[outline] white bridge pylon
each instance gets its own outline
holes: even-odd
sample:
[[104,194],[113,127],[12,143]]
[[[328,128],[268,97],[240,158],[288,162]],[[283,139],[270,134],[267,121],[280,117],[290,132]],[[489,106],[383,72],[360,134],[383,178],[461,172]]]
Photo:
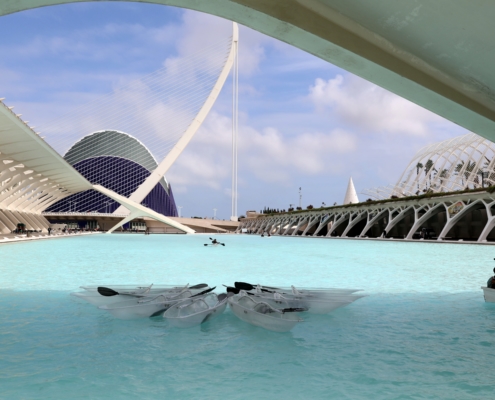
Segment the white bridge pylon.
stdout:
[[[238,48],[238,26],[234,21],[233,26],[232,41],[229,54],[224,66],[212,90],[196,116],[181,137],[157,167],[129,198],[130,201],[138,204],[142,202],[174,163],[192,139],[206,118],[222,89],[235,62]],[[132,213],[122,202],[121,205],[113,214],[125,214]],[[125,223],[128,222],[126,218],[110,230],[113,231]],[[150,215],[151,218],[155,218]]]
[[149,217],[178,229],[186,233],[195,233],[195,231],[186,226],[179,223],[138,203],[134,202],[131,200],[112,191],[107,189],[100,185],[93,185],[93,189],[109,197],[119,203],[126,206],[126,209],[130,209],[130,214],[118,224],[111,228],[107,233],[111,233],[122,225],[129,222],[138,217]]

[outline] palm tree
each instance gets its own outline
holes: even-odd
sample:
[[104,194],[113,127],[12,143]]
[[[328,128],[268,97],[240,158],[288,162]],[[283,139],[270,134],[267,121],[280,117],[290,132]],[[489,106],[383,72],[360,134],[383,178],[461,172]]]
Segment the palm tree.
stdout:
[[[476,162],[473,161],[473,162],[468,161],[468,162],[465,169],[464,175],[466,178],[466,180],[467,182],[472,172],[475,170],[476,166]],[[477,176],[476,179],[475,181],[477,181]],[[468,186],[468,181],[467,184]]]
[[444,180],[448,177],[448,169],[443,169],[440,173],[439,178],[440,176],[440,185],[443,185]]
[[[418,162],[416,166],[417,170],[417,175],[419,175],[419,171],[422,170],[423,166],[424,165],[420,162]],[[417,182],[418,188],[418,194],[419,192],[419,178],[418,180],[418,184]]]
[[[455,170],[455,174],[458,175],[459,175],[462,170],[464,166],[464,162],[462,159],[461,162],[456,165]],[[463,180],[463,176],[461,174],[461,185],[464,186]]]
[[430,188],[431,186],[431,177],[430,170],[437,171],[434,167],[433,169],[434,164],[433,160],[429,159],[428,159],[424,166],[425,176],[426,178],[429,174],[429,178]]

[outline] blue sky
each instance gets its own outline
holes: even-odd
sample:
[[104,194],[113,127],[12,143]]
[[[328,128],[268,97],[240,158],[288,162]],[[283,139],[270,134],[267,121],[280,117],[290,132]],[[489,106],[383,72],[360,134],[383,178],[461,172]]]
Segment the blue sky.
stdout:
[[[309,54],[244,27],[240,27],[239,214],[264,207],[285,208],[298,202],[298,187],[303,189],[303,206],[339,203],[343,201],[348,179],[352,176],[361,201],[366,198],[360,192],[367,188],[394,184],[416,151],[425,145],[465,133],[463,129],[417,106]],[[177,8],[138,3],[99,2],[46,7],[2,17],[0,24],[0,96],[32,125],[41,126],[126,82],[157,70],[169,57],[178,57],[180,46],[199,46],[230,30],[230,22],[215,17]],[[219,218],[230,218],[230,157],[231,85],[229,80],[204,125],[167,175],[184,216],[212,216],[215,207]]]

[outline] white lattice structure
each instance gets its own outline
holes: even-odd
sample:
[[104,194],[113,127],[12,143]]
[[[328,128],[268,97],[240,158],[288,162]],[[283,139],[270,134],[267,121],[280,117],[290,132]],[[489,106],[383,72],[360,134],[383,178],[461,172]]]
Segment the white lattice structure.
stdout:
[[449,192],[482,187],[482,185],[488,186],[495,184],[495,144],[473,133],[465,135],[424,147],[413,158],[399,179],[391,194],[400,197],[430,192]]
[[418,199],[392,199],[381,202],[367,202],[345,206],[337,206],[316,210],[310,210],[259,216],[243,219],[237,231],[255,234],[265,234],[285,236],[300,236],[352,238],[370,238],[442,241],[476,241],[482,243],[495,242],[495,194],[483,191],[452,194]]

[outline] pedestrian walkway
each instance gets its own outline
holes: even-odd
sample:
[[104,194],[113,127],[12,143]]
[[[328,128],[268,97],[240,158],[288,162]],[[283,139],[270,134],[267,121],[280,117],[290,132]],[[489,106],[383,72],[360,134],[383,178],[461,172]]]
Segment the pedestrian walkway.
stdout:
[[76,233],[54,233],[50,235],[46,234],[38,233],[29,233],[29,237],[27,234],[0,234],[0,244],[20,242],[39,240],[52,239],[59,238],[74,237],[86,235],[100,234],[103,232],[80,232]]

